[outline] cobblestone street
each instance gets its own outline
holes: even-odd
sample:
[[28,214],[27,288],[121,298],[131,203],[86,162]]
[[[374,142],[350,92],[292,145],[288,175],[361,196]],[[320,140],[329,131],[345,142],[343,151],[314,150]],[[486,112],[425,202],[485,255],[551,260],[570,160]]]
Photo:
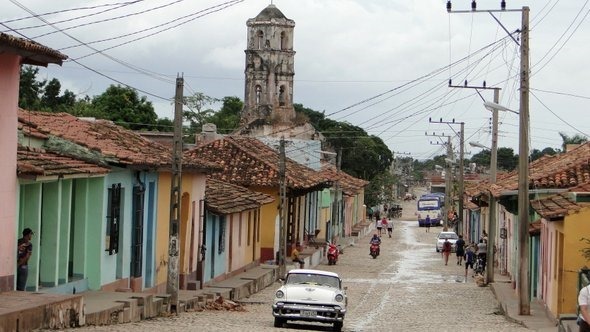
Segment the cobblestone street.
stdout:
[[[343,331],[527,331],[524,327],[509,321],[503,316],[489,287],[478,287],[470,275],[464,280],[464,267],[456,265],[454,255],[449,260],[449,265],[445,266],[440,254],[435,252],[435,237],[442,228],[431,228],[429,233],[418,227],[416,221],[394,220],[395,226],[392,238],[383,237],[381,255],[373,260],[369,255],[368,238],[362,239],[354,246],[346,247],[336,266],[321,265],[316,268],[339,273],[348,289],[349,304]],[[82,331],[290,331],[329,331],[332,327],[327,325],[288,324],[286,328],[274,328],[271,307],[274,291],[280,284],[276,284],[244,300],[245,312],[231,312],[211,311],[184,313],[176,317],[160,318],[139,323],[76,329]],[[404,220],[414,219],[411,207],[415,200],[404,204]]]

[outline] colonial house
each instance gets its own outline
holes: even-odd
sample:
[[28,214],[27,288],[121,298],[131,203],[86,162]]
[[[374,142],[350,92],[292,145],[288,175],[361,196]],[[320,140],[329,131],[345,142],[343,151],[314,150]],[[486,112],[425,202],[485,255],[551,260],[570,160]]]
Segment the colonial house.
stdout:
[[[260,212],[260,246],[260,261],[276,260],[275,254],[278,249],[278,233],[280,216],[278,206],[280,202],[280,170],[281,158],[279,153],[256,138],[243,136],[228,136],[197,146],[184,154],[197,156],[207,161],[222,165],[223,171],[212,173],[211,178],[242,186],[256,192],[263,193],[272,197],[277,204],[268,204],[261,207]],[[286,221],[288,246],[293,246],[296,242],[305,240],[306,223],[313,218],[317,218],[318,211],[309,208],[309,197],[319,197],[318,195],[308,196],[330,186],[331,182],[323,178],[319,173],[288,158],[284,158],[285,172],[285,183],[287,203],[286,209],[287,213]]]
[[274,198],[268,195],[215,179],[211,178],[207,180],[205,200],[205,221],[202,231],[203,235],[202,244],[202,257],[204,261],[201,279],[205,284],[211,280],[220,280],[248,268],[258,265],[260,257],[261,215],[261,207],[274,202]]
[[19,94],[20,71],[21,65],[26,64],[38,66],[46,66],[51,63],[60,65],[68,57],[55,50],[32,41],[16,37],[0,32],[0,151],[2,151],[2,157],[0,161],[0,200],[1,204],[0,211],[0,227],[3,231],[0,240],[0,292],[14,290],[16,280],[15,276],[16,266],[16,244],[22,230],[17,227],[18,212],[17,207],[18,188],[17,169],[17,153],[18,147],[17,122],[17,114]]
[[[545,305],[555,307],[556,313],[560,311],[558,304],[566,300],[562,295],[564,288],[555,285],[564,283],[553,283],[549,280],[565,280],[557,276],[567,274],[560,258],[566,253],[561,251],[562,244],[574,241],[565,239],[566,226],[560,227],[560,223],[545,222],[542,218],[548,211],[540,210],[543,205],[538,205],[552,195],[559,194],[590,183],[590,143],[585,143],[577,147],[555,156],[545,156],[529,164],[529,185],[530,203],[536,209],[529,209],[529,220],[534,221],[529,224],[529,251],[530,291],[531,297],[545,301],[550,298],[550,302]],[[472,201],[482,207],[486,205],[487,195],[492,195],[498,201],[496,239],[496,262],[501,272],[510,276],[516,289],[520,264],[518,256],[518,224],[520,220],[518,213],[518,172],[514,171],[498,177],[495,185],[484,182],[471,190]],[[580,222],[570,224],[577,226],[570,231],[578,237],[590,236]],[[489,231],[489,224],[481,229]],[[546,216],[551,218],[551,212]],[[481,222],[487,220],[483,217]],[[577,220],[577,216],[571,220]]]
[[[83,178],[63,177],[54,183],[38,177],[36,182],[26,178],[20,182],[19,210],[24,212],[19,217],[20,225],[38,230],[35,245],[40,253],[50,253],[71,248],[58,257],[39,262],[39,283],[35,277],[30,278],[28,286],[35,290],[41,287],[57,291],[112,290],[157,291],[159,285],[166,283],[166,274],[161,272],[167,261],[170,188],[161,185],[160,177],[170,173],[171,154],[170,149],[105,120],[83,119],[63,113],[31,112],[20,110],[19,117],[22,132],[29,135],[20,142],[25,147],[40,149],[92,163],[108,169],[108,173],[99,173]],[[200,163],[195,158],[188,169],[205,171],[211,168],[212,164]],[[64,264],[68,266],[66,276],[62,272],[55,278],[54,273],[63,269]],[[34,137],[26,133],[39,133]]]
[[[324,239],[331,241],[339,237],[350,237],[353,230],[353,227],[361,223],[365,217],[364,188],[368,183],[367,181],[353,177],[345,172],[337,169],[337,167],[326,162],[322,167],[321,175],[334,183],[333,187],[329,189],[324,189],[324,192],[328,191],[329,203],[330,201],[329,210],[325,213],[336,211],[341,214],[340,217],[332,216],[332,220],[341,220],[342,222],[338,224],[327,224],[333,227],[327,227]],[[342,197],[343,206],[339,206],[338,201],[338,197]],[[321,207],[326,208],[326,203]],[[333,202],[336,202],[336,206],[333,206]]]
[[588,221],[590,217],[590,182],[570,189],[566,192],[540,199],[531,200],[532,206],[540,216],[540,220],[536,223],[541,239],[541,270],[539,284],[542,300],[553,317],[558,317],[563,314],[572,314],[577,312],[577,297],[579,289],[579,276],[580,270],[588,266],[588,257],[583,255],[584,250],[590,249],[590,225]]

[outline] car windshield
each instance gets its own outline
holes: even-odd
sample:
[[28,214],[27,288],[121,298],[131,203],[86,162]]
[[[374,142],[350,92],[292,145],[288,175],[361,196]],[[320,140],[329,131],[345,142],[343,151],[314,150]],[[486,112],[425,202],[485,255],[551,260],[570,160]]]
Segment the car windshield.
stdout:
[[452,240],[456,240],[458,239],[458,235],[454,233],[447,233],[445,234],[441,234],[439,237],[439,239],[443,240],[446,239]]
[[286,282],[286,284],[305,284],[320,285],[332,287],[336,288],[340,288],[340,282],[339,278],[332,276],[323,275],[317,274],[293,273],[288,275]]

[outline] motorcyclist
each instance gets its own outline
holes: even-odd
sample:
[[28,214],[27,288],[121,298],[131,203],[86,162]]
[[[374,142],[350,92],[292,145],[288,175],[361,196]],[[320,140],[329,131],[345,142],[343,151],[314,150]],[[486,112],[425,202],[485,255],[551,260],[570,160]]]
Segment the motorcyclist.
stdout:
[[378,247],[377,251],[378,255],[380,251],[381,238],[375,233],[371,239],[370,242],[371,245],[376,244]]

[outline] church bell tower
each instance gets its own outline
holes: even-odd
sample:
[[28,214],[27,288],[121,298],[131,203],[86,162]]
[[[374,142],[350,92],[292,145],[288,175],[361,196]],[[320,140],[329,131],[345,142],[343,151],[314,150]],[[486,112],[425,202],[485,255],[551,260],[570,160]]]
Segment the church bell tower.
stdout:
[[245,87],[244,106],[241,116],[241,122],[242,128],[250,128],[262,125],[283,125],[291,123],[295,118],[295,112],[293,106],[293,91],[294,63],[293,38],[295,22],[285,17],[275,5],[271,4],[254,17],[247,21],[247,42],[245,70]]

